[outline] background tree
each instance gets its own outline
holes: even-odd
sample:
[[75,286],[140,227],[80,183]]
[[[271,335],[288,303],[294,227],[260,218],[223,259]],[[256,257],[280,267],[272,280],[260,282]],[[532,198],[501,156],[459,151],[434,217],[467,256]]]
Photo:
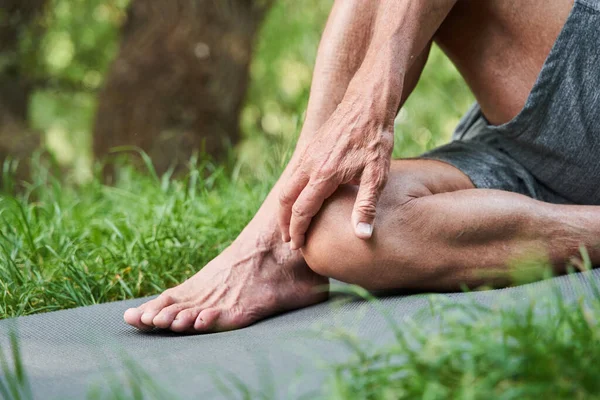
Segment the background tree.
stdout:
[[229,145],[239,141],[239,116],[248,85],[250,65],[255,38],[260,25],[273,1],[247,0],[133,0],[130,5],[127,19],[123,27],[120,48],[99,97],[99,104],[93,131],[93,147],[96,158],[103,158],[113,147],[126,145],[139,147],[149,154],[158,172],[163,172],[173,164],[180,166],[188,160],[194,151],[202,150],[214,156],[222,155]]
[[38,23],[47,5],[47,0],[0,0],[0,164],[9,156],[16,159],[25,158],[40,144],[40,133],[30,129],[27,121],[29,102],[36,85],[35,78],[35,67],[38,63],[40,40],[43,33],[42,25]]

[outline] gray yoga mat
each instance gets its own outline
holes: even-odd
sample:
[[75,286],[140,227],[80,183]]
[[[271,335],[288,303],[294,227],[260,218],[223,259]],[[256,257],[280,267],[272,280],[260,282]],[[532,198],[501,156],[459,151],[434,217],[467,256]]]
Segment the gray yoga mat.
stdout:
[[[141,370],[152,378],[152,385],[161,388],[166,398],[197,399],[223,398],[227,395],[219,385],[219,380],[229,387],[234,386],[230,378],[235,377],[251,388],[264,393],[275,399],[298,398],[320,389],[327,374],[326,366],[349,359],[353,353],[334,334],[341,331],[353,333],[367,346],[377,347],[394,340],[385,319],[373,305],[361,300],[342,301],[334,299],[326,303],[271,318],[241,330],[215,334],[184,336],[163,332],[141,333],[123,323],[122,314],[127,308],[141,304],[145,299],[117,302],[0,321],[0,347],[9,350],[9,330],[16,330],[20,343],[23,361],[36,399],[85,399],[92,390],[100,391],[110,398],[110,385],[126,379],[128,373]],[[451,302],[474,301],[496,307],[514,307],[531,299],[552,295],[553,288],[558,288],[568,301],[593,296],[591,283],[600,284],[600,269],[589,272],[574,274],[518,287],[492,291],[438,295]],[[429,295],[395,295],[380,298],[380,303],[398,323],[405,324],[409,318],[423,326],[436,325],[429,311]]]

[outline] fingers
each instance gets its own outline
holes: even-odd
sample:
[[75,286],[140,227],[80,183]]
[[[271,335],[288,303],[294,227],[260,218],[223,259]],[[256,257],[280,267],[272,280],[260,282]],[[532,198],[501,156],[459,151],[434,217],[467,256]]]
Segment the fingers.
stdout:
[[305,234],[313,217],[318,213],[322,206],[324,201],[333,194],[339,185],[338,182],[332,179],[317,181],[311,180],[298,197],[292,208],[292,215],[289,229],[291,240],[291,249],[296,250],[302,247],[305,242]]
[[281,190],[279,200],[280,205],[278,215],[279,226],[282,236],[282,241],[287,242],[291,241],[290,230],[290,222],[292,215],[292,209],[298,197],[309,181],[308,176],[298,170],[292,174],[292,175]]
[[353,210],[352,218],[355,234],[358,238],[366,240],[372,237],[373,230],[373,226],[376,214],[376,208],[379,198],[387,180],[388,168],[374,167],[366,167],[363,172],[357,196]]

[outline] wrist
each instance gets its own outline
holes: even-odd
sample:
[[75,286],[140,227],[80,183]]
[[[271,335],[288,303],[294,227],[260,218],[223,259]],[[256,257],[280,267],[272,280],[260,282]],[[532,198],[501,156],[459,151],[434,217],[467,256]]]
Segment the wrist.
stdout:
[[360,116],[360,124],[364,126],[368,126],[375,131],[386,132],[393,132],[394,123],[396,115],[396,101],[391,98],[381,98],[381,96],[375,96],[370,88],[365,87],[362,92],[351,93],[340,103],[339,110],[342,115],[351,115]]
[[395,118],[402,99],[403,81],[403,75],[396,74],[393,77],[388,74],[369,73],[364,78],[357,75],[355,80],[350,85],[342,103],[368,111],[371,123],[377,124],[385,128],[393,127]]

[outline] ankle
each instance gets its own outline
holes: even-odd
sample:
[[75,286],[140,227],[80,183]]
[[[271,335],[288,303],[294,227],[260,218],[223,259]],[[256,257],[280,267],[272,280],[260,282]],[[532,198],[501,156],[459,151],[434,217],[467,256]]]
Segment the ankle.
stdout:
[[289,244],[283,241],[278,229],[269,229],[251,230],[246,228],[230,246],[228,250],[232,251],[237,257],[247,257],[251,254],[256,254],[256,256],[281,266],[286,267],[300,263],[304,263],[304,259],[301,252],[297,250],[291,250]]

